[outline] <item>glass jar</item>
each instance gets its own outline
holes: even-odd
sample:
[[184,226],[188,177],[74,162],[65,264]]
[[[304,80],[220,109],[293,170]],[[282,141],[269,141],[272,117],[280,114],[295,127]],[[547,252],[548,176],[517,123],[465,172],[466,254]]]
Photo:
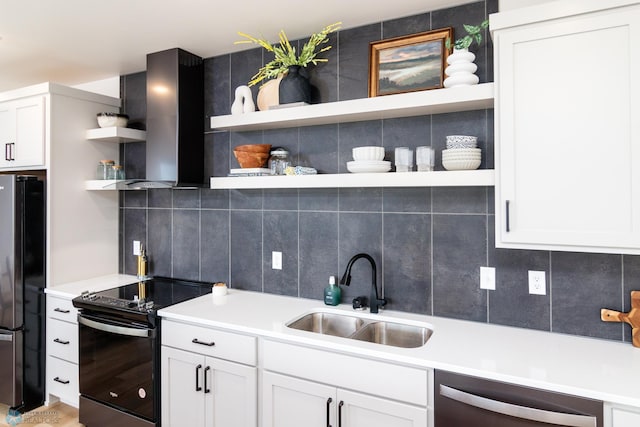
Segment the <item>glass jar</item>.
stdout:
[[96,174],[96,179],[101,180],[105,180],[110,179],[112,168],[115,163],[115,160],[100,160],[97,167]]
[[272,175],[285,175],[285,169],[290,165],[289,156],[289,152],[283,148],[276,148],[270,152],[270,156],[268,164]]
[[109,179],[122,180],[126,179],[125,178],[124,170],[122,166],[123,165],[113,165],[111,175]]

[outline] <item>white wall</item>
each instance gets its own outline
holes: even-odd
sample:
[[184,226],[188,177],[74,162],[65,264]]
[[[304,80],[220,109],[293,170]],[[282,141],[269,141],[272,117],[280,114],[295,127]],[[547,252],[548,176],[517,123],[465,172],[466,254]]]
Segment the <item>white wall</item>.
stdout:
[[120,76],[115,76],[109,78],[97,81],[89,82],[78,85],[72,86],[75,88],[104,95],[113,97],[118,98],[120,97]]

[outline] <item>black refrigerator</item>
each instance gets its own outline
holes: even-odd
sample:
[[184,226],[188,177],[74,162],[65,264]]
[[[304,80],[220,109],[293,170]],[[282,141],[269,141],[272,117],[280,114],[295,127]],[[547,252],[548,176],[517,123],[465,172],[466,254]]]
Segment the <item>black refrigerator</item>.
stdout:
[[33,176],[0,175],[0,402],[22,412],[41,406],[44,400],[45,380],[45,298],[44,294],[45,280],[45,221],[46,211],[44,182]]

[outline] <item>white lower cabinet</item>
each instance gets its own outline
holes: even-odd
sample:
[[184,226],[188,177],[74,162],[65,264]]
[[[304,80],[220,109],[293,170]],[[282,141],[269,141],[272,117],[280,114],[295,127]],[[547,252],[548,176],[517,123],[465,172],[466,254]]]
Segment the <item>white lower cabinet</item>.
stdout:
[[47,361],[46,378],[47,402],[51,403],[59,400],[74,407],[78,407],[79,395],[78,351],[78,338],[77,311],[73,306],[71,300],[47,295],[47,346]]
[[640,426],[640,408],[617,405],[605,404],[604,423],[606,427],[636,427]]
[[328,426],[361,427],[427,427],[427,409],[355,392],[345,390],[318,383],[269,372],[264,372],[263,377],[263,427],[324,427]]
[[427,370],[408,367],[300,346],[264,340],[263,344],[262,409],[262,427],[328,427],[425,427],[429,425],[428,408],[432,406],[428,391],[428,379]]
[[[257,427],[257,368],[191,351],[187,351],[162,345],[161,354],[161,366],[162,426],[167,427]],[[191,337],[194,327],[185,324],[181,336],[205,343],[213,343],[210,347],[202,343],[203,353],[207,353],[222,343],[203,335]],[[177,332],[183,326],[176,323],[170,330]],[[163,331],[163,341],[166,333],[166,327]],[[197,328],[204,331],[208,328]]]

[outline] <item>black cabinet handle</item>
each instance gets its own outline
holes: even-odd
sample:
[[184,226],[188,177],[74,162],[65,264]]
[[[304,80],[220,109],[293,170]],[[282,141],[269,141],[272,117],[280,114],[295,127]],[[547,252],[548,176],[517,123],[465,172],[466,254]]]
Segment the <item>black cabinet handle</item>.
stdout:
[[58,377],[55,377],[54,380],[55,381],[65,385],[68,384],[69,384],[70,381],[68,380],[63,380]]
[[506,232],[510,232],[510,201],[508,200],[506,200],[505,205],[505,215],[506,221],[505,219],[506,225]]
[[62,340],[58,338],[55,338],[53,341],[60,344],[67,345],[71,342],[63,340]]
[[339,403],[338,408],[338,427],[342,427],[342,408],[344,404],[344,401],[341,400]]
[[196,366],[196,371],[195,369],[196,375],[196,382],[195,391],[197,392],[202,390],[202,387],[200,387],[199,382],[199,372],[202,367],[202,365],[200,364]]
[[211,392],[212,391],[208,388],[207,373],[207,372],[211,370],[211,366],[207,366],[204,371],[204,393],[206,394]]
[[11,160],[10,155],[10,143],[5,143],[5,159],[6,161],[10,161]]
[[66,314],[70,313],[70,310],[58,308],[55,308],[54,311],[57,312],[61,313]]
[[210,347],[215,345],[215,342],[207,342],[201,341],[196,338],[195,337],[192,341],[192,343],[201,345],[208,346]]
[[326,426],[328,427],[332,427],[330,423],[330,405],[332,402],[332,398],[328,398],[327,402],[326,403]]

